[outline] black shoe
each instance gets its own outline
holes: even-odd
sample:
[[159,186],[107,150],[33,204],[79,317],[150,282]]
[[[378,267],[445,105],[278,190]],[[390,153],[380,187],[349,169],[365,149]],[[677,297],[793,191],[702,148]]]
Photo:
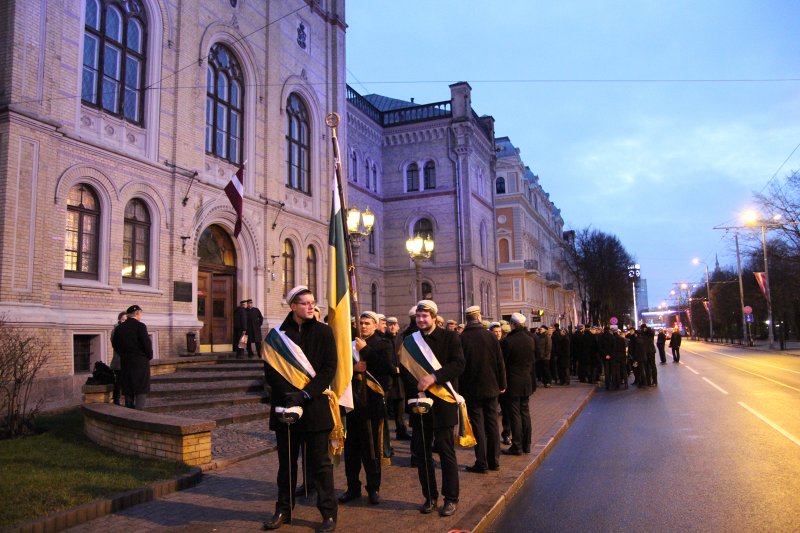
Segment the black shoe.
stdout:
[[522,452],[524,454],[530,454],[531,452],[531,450],[529,449],[523,449]]
[[342,494],[337,500],[341,503],[347,503],[354,500],[362,498],[360,491],[358,492],[348,490]]
[[336,527],[336,520],[330,516],[329,518],[325,518],[320,526],[316,531],[319,533],[329,533],[335,531]]
[[265,530],[274,530],[280,528],[282,525],[290,520],[290,517],[288,513],[276,512],[271,518],[270,520],[263,522],[262,529]]
[[370,491],[368,494],[369,503],[372,505],[377,505],[381,502],[380,496],[378,491],[377,490],[375,491]]
[[512,443],[512,442],[509,436],[503,436],[502,440],[502,444],[507,445],[511,445]]
[[512,448],[507,449],[505,450],[501,450],[501,453],[505,455],[509,455],[518,456],[523,454],[517,449],[512,447]]
[[479,474],[485,474],[487,473],[487,469],[478,465],[471,465],[473,466],[468,466],[464,469],[468,472]]
[[436,500],[428,499],[421,505],[419,509],[420,513],[425,514],[430,514],[436,509],[437,505]]
[[444,504],[440,511],[440,516],[444,517],[448,516],[452,516],[455,512],[457,508],[457,502],[451,501],[449,500],[445,500]]
[[489,470],[494,471],[499,471],[500,469],[500,465],[490,465],[488,468]]

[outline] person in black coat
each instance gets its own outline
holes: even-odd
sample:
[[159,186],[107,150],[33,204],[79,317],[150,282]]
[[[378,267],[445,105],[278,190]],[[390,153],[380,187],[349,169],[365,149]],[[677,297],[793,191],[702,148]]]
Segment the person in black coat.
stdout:
[[[438,491],[432,454],[434,442],[439,455],[442,472],[442,492],[444,504],[440,512],[441,516],[449,516],[455,513],[459,497],[459,484],[457,458],[455,452],[454,429],[459,420],[459,408],[457,404],[448,402],[428,392],[425,396],[433,401],[432,409],[426,414],[409,414],[414,435],[412,443],[415,450],[419,480],[425,500],[419,511],[427,515],[437,508]],[[444,386],[448,381],[458,391],[457,380],[464,370],[465,362],[459,335],[436,326],[437,307],[434,301],[420,300],[417,305],[415,320],[424,341],[433,353],[441,368],[417,381],[404,366],[401,370],[407,398],[417,398],[435,383]]]
[[529,397],[533,390],[531,380],[531,368],[534,362],[535,342],[525,330],[525,316],[515,312],[511,318],[511,325],[512,329],[501,344],[505,360],[507,380],[507,388],[503,398],[503,409],[509,417],[512,435],[512,446],[501,452],[507,455],[520,455],[524,453],[530,453],[531,441],[531,421],[529,407]]
[[[309,477],[308,484],[317,488],[317,506],[323,518],[323,523],[319,531],[331,531],[335,529],[338,508],[334,492],[333,469],[328,450],[329,435],[334,425],[328,397],[323,393],[329,386],[336,372],[338,361],[334,336],[330,327],[314,318],[315,297],[306,286],[298,286],[288,291],[287,296],[291,311],[279,328],[291,340],[301,348],[316,374],[302,390],[296,388],[277,371],[265,362],[265,377],[271,388],[271,406],[269,427],[276,435],[279,463],[277,476],[278,494],[275,513],[271,519],[263,524],[264,529],[277,529],[291,517],[291,496],[294,492],[297,481],[297,461],[300,445],[306,443],[306,472]],[[303,416],[291,426],[291,448],[289,444],[289,428],[274,415],[276,406],[303,406]]]
[[391,342],[377,331],[378,315],[370,311],[361,313],[359,321],[360,336],[355,338],[354,343],[359,355],[359,361],[355,363],[352,384],[354,409],[347,414],[347,437],[345,441],[344,453],[347,488],[346,492],[339,497],[339,502],[346,503],[361,497],[360,469],[363,464],[366,478],[366,488],[371,504],[376,505],[380,502],[381,464],[383,442],[381,432],[382,423],[387,413],[384,396],[368,387],[365,373],[369,373],[380,384],[384,391],[388,388],[390,376],[390,359],[393,346]]
[[[263,323],[263,316],[261,312],[258,308],[254,307],[252,299],[247,299],[247,330],[248,336],[247,349],[248,357],[260,357],[261,353],[261,343],[262,339],[261,334],[261,327]],[[251,343],[255,344],[256,351],[254,355],[251,350]]]
[[404,392],[404,388],[400,378],[400,365],[397,358],[397,353],[403,338],[399,334],[399,323],[397,317],[388,317],[386,337],[393,345],[390,359],[391,365],[390,383],[386,397],[389,416],[393,416],[395,421],[396,435],[397,440],[411,440],[410,433],[405,423]]
[[605,388],[609,391],[612,387],[619,389],[619,371],[617,362],[614,357],[614,338],[609,325],[605,325],[603,333],[599,337],[599,345],[603,368],[603,372],[605,379]]
[[665,350],[666,340],[666,335],[663,329],[659,329],[658,334],[656,340],[656,344],[658,351],[660,359],[661,364],[663,365],[667,363]]
[[557,361],[557,377],[559,385],[570,385],[571,377],[570,366],[571,368],[570,342],[570,338],[565,329],[558,328],[558,323],[552,336],[553,350],[553,356],[555,356]]
[[475,452],[475,464],[465,469],[474,473],[484,473],[488,470],[498,470],[500,453],[500,432],[498,426],[498,396],[506,390],[506,375],[504,361],[498,340],[482,326],[480,306],[470,306],[465,311],[467,322],[461,335],[461,340],[465,361],[465,369],[459,380],[460,392],[466,400],[468,413],[476,441]]
[[[234,350],[237,357],[241,357],[243,353],[244,349],[238,345],[243,334],[247,332],[248,317],[247,306],[247,300],[241,300],[240,305],[234,310],[233,319],[233,336]],[[248,339],[248,346],[249,344],[249,337]]]
[[682,337],[679,331],[675,330],[671,336],[669,345],[671,349],[672,354],[674,363],[680,363],[680,346],[682,341]]
[[142,310],[138,305],[132,305],[126,311],[129,318],[116,327],[112,336],[112,347],[120,354],[122,381],[122,392],[125,397],[125,406],[141,410],[145,408],[146,396],[150,390],[150,361],[153,357],[153,351],[146,325],[141,322]]
[[618,389],[620,382],[626,390],[628,387],[627,356],[626,351],[627,341],[620,330],[616,329],[613,333],[612,354],[612,360],[614,365],[616,365],[617,377],[617,387]]
[[655,345],[655,331],[643,322],[640,327],[640,337],[643,337],[645,351],[647,355],[646,361],[648,370],[649,382],[649,386],[657,386],[656,346]]

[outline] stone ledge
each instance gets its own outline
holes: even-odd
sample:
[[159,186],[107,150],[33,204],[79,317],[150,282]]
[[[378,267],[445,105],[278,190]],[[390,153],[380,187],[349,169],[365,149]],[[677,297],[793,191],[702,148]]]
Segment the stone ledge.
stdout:
[[118,426],[132,428],[154,433],[174,435],[188,435],[205,432],[209,432],[217,427],[215,421],[203,421],[132,409],[106,403],[95,403],[82,406],[84,416],[97,419]]

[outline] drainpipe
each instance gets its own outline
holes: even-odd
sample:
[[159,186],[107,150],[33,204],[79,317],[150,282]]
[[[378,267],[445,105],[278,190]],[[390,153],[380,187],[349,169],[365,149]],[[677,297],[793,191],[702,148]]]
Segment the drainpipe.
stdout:
[[455,203],[456,215],[458,268],[459,278],[459,291],[460,303],[459,308],[460,324],[465,322],[464,310],[465,306],[465,288],[463,266],[463,245],[462,234],[463,230],[461,206],[461,168],[459,160],[453,148],[455,133],[452,127],[448,127],[448,157],[453,165],[453,170],[455,178],[455,188],[456,194]]

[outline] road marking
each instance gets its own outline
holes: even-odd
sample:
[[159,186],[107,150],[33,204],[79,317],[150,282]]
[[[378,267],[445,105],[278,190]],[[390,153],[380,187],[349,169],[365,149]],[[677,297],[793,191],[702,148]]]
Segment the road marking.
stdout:
[[794,436],[790,433],[755,410],[743,402],[739,401],[738,404],[747,410],[752,414],[764,422],[787,438],[800,447],[800,439]]
[[[800,389],[760,374],[747,370],[738,367],[727,363],[722,363],[731,368],[741,371],[774,383],[784,387],[795,391],[800,392]],[[708,357],[698,352],[692,352],[688,350],[689,352],[704,358]]]
[[687,365],[685,365],[687,369],[694,373],[694,374],[699,375],[699,372],[698,372],[689,366]]
[[727,395],[729,393],[717,385],[707,378],[703,377],[702,379],[722,393]]
[[707,351],[721,355],[725,357],[736,359],[740,359],[754,364],[758,364],[766,366],[784,371],[793,373],[800,374],[800,371],[795,370],[786,368],[780,366],[751,359],[745,358],[741,356],[732,355],[710,349]]

